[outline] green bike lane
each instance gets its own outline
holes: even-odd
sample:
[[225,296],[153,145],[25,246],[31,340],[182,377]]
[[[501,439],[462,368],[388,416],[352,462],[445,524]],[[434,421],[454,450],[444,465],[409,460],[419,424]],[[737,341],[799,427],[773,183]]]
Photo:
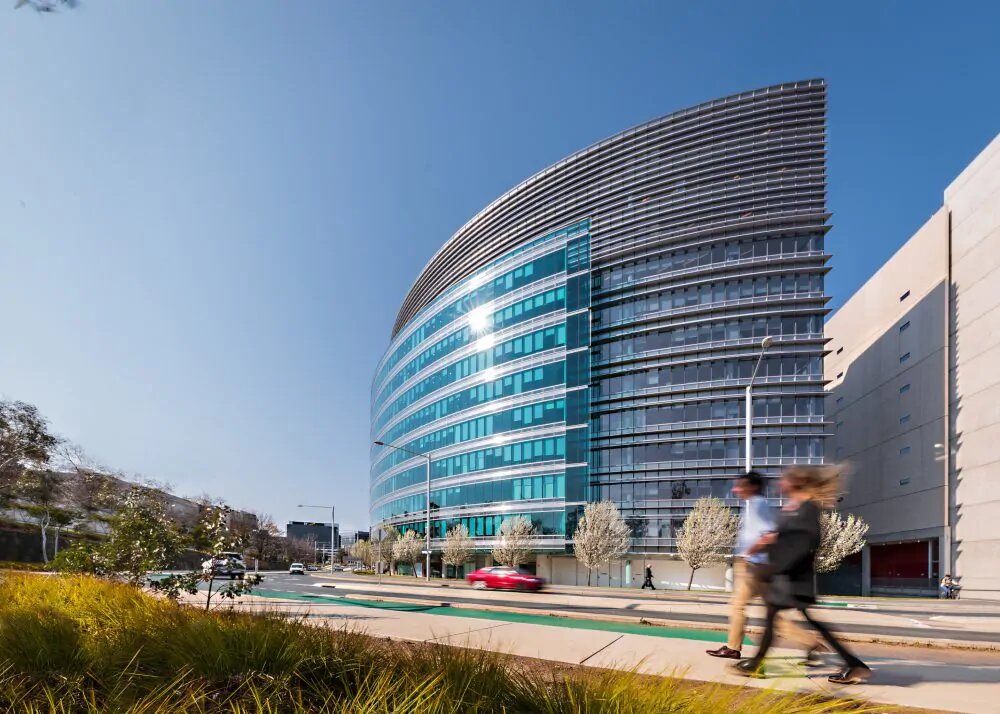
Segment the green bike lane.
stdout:
[[[307,602],[318,604],[344,605],[392,612],[415,613],[501,622],[548,626],[579,630],[589,630],[623,634],[629,634],[720,643],[726,643],[726,633],[721,631],[667,626],[636,624],[593,619],[571,618],[552,615],[539,615],[516,612],[490,610],[464,606],[460,608],[450,606],[362,599],[354,597],[337,596],[270,590],[266,589],[254,589],[254,595],[266,598]],[[324,617],[320,614],[311,614],[312,617]]]

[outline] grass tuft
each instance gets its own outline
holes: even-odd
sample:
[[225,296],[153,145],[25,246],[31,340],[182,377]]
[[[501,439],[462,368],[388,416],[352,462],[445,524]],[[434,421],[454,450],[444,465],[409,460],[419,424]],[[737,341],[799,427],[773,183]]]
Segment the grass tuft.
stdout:
[[42,576],[8,572],[0,582],[0,711],[155,714],[274,714],[290,712],[327,712],[331,714],[466,714],[596,714],[745,712],[749,714],[811,714],[867,711],[860,704],[713,685],[696,685],[682,680],[599,670],[564,670],[518,665],[517,660],[492,652],[435,645],[408,645],[309,625],[274,614],[254,614],[186,608],[147,595],[135,589],[84,576]]

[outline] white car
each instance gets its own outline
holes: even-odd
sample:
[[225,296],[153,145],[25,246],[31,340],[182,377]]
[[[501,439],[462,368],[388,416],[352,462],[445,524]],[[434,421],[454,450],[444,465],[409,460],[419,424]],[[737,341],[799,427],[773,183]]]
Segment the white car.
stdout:
[[301,563],[292,563],[290,566],[288,571],[290,575],[295,574],[300,575],[304,575],[306,571],[305,566]]

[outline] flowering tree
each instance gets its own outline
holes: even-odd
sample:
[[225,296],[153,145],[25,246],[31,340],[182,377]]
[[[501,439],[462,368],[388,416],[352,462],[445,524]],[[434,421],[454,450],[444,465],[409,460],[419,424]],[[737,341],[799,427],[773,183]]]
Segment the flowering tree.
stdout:
[[399,536],[399,532],[394,526],[388,525],[380,525],[377,529],[375,538],[371,541],[374,560],[378,562],[378,567],[380,571],[384,568],[382,564],[389,564],[389,573],[393,572],[396,559],[394,553],[394,545]]
[[851,514],[845,518],[835,511],[827,511],[821,518],[821,542],[815,557],[815,569],[817,573],[827,573],[836,570],[844,558],[861,551],[866,543],[866,535],[870,527],[864,520]]
[[574,535],[574,550],[577,560],[588,569],[588,585],[590,585],[592,572],[602,564],[621,558],[628,550],[631,543],[632,529],[622,518],[614,503],[609,501],[587,503]]
[[420,561],[423,549],[423,541],[414,530],[410,529],[405,532],[402,537],[396,538],[392,545],[392,553],[393,557],[396,562],[410,564],[414,577],[416,577],[416,563]]
[[444,564],[453,566],[457,570],[474,557],[475,549],[475,544],[469,533],[468,529],[465,525],[459,524],[451,529],[446,536],[442,558]]
[[367,567],[373,567],[374,562],[373,547],[371,542],[367,540],[358,540],[349,547],[348,552],[350,557],[357,560]]
[[496,543],[492,550],[492,555],[495,561],[506,567],[516,568],[528,561],[532,551],[532,541],[535,535],[535,530],[530,520],[523,516],[516,516],[502,522],[498,532]]
[[677,549],[680,556],[691,569],[691,573],[687,590],[691,589],[694,575],[697,569],[724,562],[729,555],[735,540],[738,526],[738,517],[718,498],[700,498],[684,522],[677,539]]
[[[205,566],[200,570],[184,574],[170,575],[158,580],[149,580],[150,588],[161,592],[171,599],[175,599],[182,593],[193,595],[199,592],[199,585],[206,584],[206,594],[205,609],[210,609],[213,597],[219,597],[232,600],[250,593],[262,580],[258,575],[244,575],[238,580],[232,580],[220,587],[215,587],[220,569],[232,570],[238,560],[230,554],[241,551],[244,545],[240,537],[229,529],[229,522],[230,509],[219,502],[205,508],[200,525],[201,534],[209,545],[210,554]],[[226,567],[221,569],[218,563],[224,563]]]

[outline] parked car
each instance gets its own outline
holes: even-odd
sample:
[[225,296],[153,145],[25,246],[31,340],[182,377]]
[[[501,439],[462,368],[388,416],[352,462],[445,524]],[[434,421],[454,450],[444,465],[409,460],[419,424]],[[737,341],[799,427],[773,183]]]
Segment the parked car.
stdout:
[[306,565],[306,570],[311,572],[314,571],[318,571],[319,567],[318,566],[313,564],[308,564],[310,565]]
[[234,552],[225,552],[215,559],[208,559],[202,563],[203,572],[207,574],[211,573],[218,576],[227,576],[231,579],[242,579],[245,577],[246,567],[242,554]]
[[544,580],[527,572],[511,568],[498,566],[478,569],[465,578],[476,589],[503,589],[529,591],[537,591],[542,589],[544,585]]
[[303,575],[305,574],[306,570],[305,566],[301,563],[292,563],[289,568],[289,574],[292,575],[292,574]]

